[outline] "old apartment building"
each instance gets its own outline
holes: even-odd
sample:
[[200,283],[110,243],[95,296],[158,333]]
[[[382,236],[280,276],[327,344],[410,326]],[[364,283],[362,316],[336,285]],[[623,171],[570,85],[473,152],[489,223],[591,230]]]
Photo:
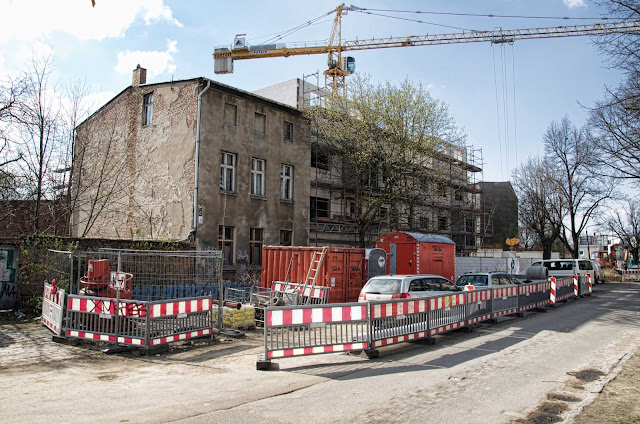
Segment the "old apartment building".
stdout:
[[224,252],[226,269],[233,270],[240,261],[259,268],[261,245],[307,245],[309,238],[309,179],[310,135],[309,124],[295,108],[203,78],[146,84],[146,69],[138,67],[134,70],[132,84],[108,102],[77,127],[74,185],[77,202],[72,219],[73,235],[98,238],[191,239],[198,249],[220,249]]
[[[482,151],[450,144],[443,141],[439,156],[430,161],[430,176],[413,198],[410,213],[408,205],[393,205],[402,212],[393,219],[390,205],[381,208],[377,221],[369,230],[368,238],[370,246],[375,243],[376,238],[391,231],[408,231],[446,235],[456,242],[457,254],[471,254],[478,249],[487,233],[484,223],[487,219],[482,196],[481,179]],[[341,174],[342,159],[340,153],[333,151],[311,130],[310,181],[310,243],[316,245],[329,245],[350,247],[358,245],[358,227],[356,223],[356,204],[352,184]],[[317,98],[323,95],[323,89],[300,79],[294,79],[255,91],[261,95],[300,109],[310,105],[314,106],[323,103]],[[372,172],[369,185],[372,195],[385,184],[382,172]]]

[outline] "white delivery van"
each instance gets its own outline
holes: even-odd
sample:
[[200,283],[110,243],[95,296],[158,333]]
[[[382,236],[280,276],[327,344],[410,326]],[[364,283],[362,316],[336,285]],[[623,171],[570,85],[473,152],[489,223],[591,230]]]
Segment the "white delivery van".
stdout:
[[547,268],[549,277],[563,278],[575,275],[585,276],[590,273],[594,283],[600,283],[597,271],[590,260],[586,259],[548,259],[534,262],[530,267],[543,266]]

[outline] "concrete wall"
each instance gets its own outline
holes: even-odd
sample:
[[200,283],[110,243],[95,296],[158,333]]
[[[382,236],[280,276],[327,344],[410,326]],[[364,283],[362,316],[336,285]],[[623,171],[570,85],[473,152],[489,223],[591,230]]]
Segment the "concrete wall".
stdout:
[[455,268],[456,277],[468,272],[481,272],[504,271],[514,274],[523,274],[526,268],[532,264],[537,259],[525,258],[494,258],[472,257],[456,257],[456,270]]
[[[201,80],[189,80],[175,83],[154,84],[128,88],[78,127],[78,148],[75,161],[77,169],[81,169],[74,179],[78,201],[74,208],[73,236],[111,238],[178,239],[187,237],[192,226],[197,95],[201,86]],[[143,96],[153,91],[153,108],[152,123],[143,127]]]

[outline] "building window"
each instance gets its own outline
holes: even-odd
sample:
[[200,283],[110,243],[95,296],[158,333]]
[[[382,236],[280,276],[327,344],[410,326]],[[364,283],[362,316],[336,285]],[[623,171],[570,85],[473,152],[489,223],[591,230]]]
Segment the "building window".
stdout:
[[225,226],[219,225],[219,231],[218,235],[219,245],[219,250],[221,250],[223,254],[223,265],[234,265],[234,227],[229,226]]
[[310,210],[312,218],[330,218],[329,207],[329,200],[325,198],[314,197],[310,197]]
[[317,145],[313,145],[311,151],[311,166],[316,168],[325,170],[329,170],[329,155],[326,148],[323,148]]
[[354,200],[347,200],[346,202],[345,215],[347,219],[355,219],[356,215],[356,204]]
[[292,244],[292,231],[290,230],[281,230],[280,233],[280,245],[283,246],[291,246]]
[[445,217],[439,217],[438,220],[438,230],[446,230],[448,226],[447,223],[447,218]]
[[421,229],[429,229],[430,227],[430,222],[429,218],[424,216],[420,216],[419,219],[419,225]]
[[287,200],[289,201],[293,199],[292,188],[293,190],[293,166],[284,164],[281,164],[280,183],[280,196],[281,200]]
[[222,152],[221,155],[220,180],[220,190],[224,192],[235,192],[235,181],[236,159],[236,154],[226,152]]
[[469,233],[473,233],[475,229],[475,224],[473,219],[466,219],[465,222],[465,231]]
[[227,124],[235,126],[237,125],[237,106],[235,105],[226,103],[225,105],[224,114],[224,122]]
[[285,121],[284,124],[284,140],[291,141],[293,140],[293,124],[289,122]]
[[144,112],[143,121],[143,125],[149,125],[152,123],[153,107],[153,94],[152,92],[145,95],[144,94],[143,101],[143,106]]
[[263,229],[259,228],[250,228],[250,264],[260,266],[261,264],[261,251],[263,243]]
[[261,159],[252,158],[251,177],[251,195],[260,196],[265,196],[265,160]]
[[260,133],[265,133],[266,123],[266,115],[257,112],[255,113],[254,124],[254,131]]

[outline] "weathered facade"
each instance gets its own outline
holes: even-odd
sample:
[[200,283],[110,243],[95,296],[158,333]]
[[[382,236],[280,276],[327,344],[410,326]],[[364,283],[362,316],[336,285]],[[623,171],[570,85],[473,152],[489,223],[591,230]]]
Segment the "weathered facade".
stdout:
[[283,244],[304,245],[308,243],[309,213],[309,124],[297,109],[203,78],[150,84],[146,84],[146,69],[136,68],[131,85],[78,126],[74,184],[77,201],[73,216],[73,231],[75,236],[159,239],[191,239],[199,249],[220,249],[224,250],[226,268],[232,272],[238,264],[260,266],[260,256],[255,254],[263,244]]

